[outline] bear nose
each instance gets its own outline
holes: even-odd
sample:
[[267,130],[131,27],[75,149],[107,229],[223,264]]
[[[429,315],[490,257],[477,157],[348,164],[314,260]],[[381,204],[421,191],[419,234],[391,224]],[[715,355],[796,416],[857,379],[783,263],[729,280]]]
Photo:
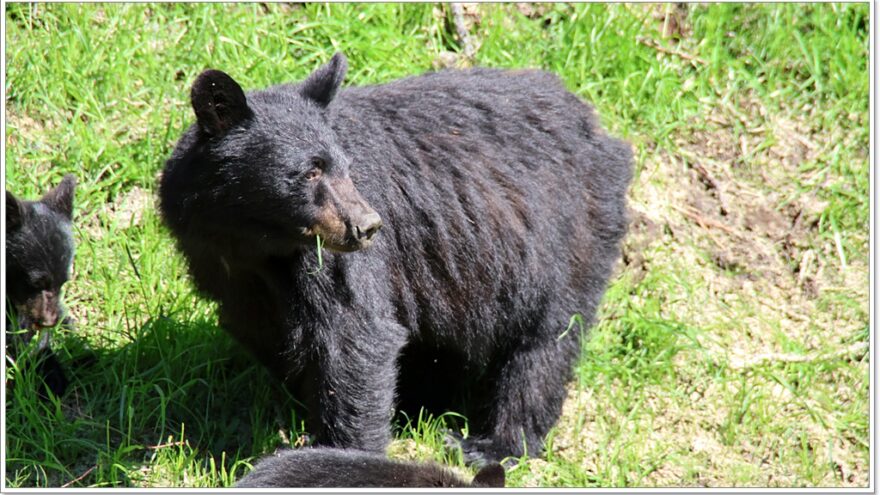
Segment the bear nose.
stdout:
[[383,225],[381,218],[377,213],[373,212],[363,217],[359,223],[355,226],[356,236],[359,241],[367,241],[371,240],[375,233],[379,231]]
[[43,311],[39,320],[39,326],[44,327],[52,327],[56,325],[59,319],[59,313],[57,308],[47,308],[43,310]]
[[58,322],[58,318],[57,314],[53,314],[49,315],[44,315],[40,322],[40,326],[46,328],[50,327],[54,327]]
[[38,320],[41,327],[51,327],[57,324],[59,317],[58,299],[57,301],[58,294],[48,291],[42,291],[40,305],[41,306]]

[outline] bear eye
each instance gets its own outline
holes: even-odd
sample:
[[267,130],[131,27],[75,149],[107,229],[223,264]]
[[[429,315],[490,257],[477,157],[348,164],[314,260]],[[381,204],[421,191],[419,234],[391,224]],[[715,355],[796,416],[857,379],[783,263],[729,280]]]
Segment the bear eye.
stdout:
[[31,284],[34,289],[39,290],[45,290],[49,289],[51,280],[47,273],[33,273],[30,277]]
[[315,157],[309,160],[309,165],[312,167],[305,174],[305,178],[310,181],[318,178],[322,175],[325,164],[324,160],[318,157]]

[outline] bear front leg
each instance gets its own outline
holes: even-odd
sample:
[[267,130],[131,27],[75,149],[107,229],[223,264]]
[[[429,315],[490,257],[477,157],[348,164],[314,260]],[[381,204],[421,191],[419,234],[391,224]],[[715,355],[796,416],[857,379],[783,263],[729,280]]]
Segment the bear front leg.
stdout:
[[466,463],[479,467],[502,460],[507,457],[519,457],[526,453],[530,456],[537,456],[542,452],[544,438],[559,418],[566,393],[566,384],[570,379],[573,363],[578,353],[579,347],[576,336],[568,335],[560,341],[555,337],[547,338],[543,341],[523,343],[512,352],[508,361],[490,379],[489,386],[491,401],[488,405],[488,414],[478,424],[474,434],[460,442]]
[[354,448],[368,451],[383,452],[391,440],[390,421],[392,417],[397,375],[396,362],[402,343],[397,330],[387,325],[377,325],[378,328],[364,328],[350,334],[335,326],[333,335],[320,350],[312,372],[314,407],[310,412],[317,427],[315,434],[316,444],[344,448]]
[[[63,367],[54,351],[48,346],[38,350],[34,357],[37,361],[36,371],[39,376],[45,385],[45,388],[57,397],[61,397],[68,388],[69,382]],[[41,387],[38,391],[38,396],[43,400],[48,400],[49,398],[45,391]]]

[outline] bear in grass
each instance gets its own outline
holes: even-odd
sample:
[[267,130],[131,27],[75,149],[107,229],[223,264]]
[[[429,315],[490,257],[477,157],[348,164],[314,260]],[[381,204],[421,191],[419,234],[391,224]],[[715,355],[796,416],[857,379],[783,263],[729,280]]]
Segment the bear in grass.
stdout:
[[299,448],[282,452],[262,458],[247,475],[237,481],[235,488],[277,488],[300,487],[321,488],[363,487],[454,488],[490,487],[501,488],[505,486],[505,473],[501,464],[491,463],[482,468],[471,481],[466,481],[448,469],[431,462],[416,463],[390,460],[382,454],[351,449],[317,448]]
[[479,465],[512,456],[540,454],[544,437],[559,417],[583,332],[568,328],[574,314],[590,324],[619,252],[619,243],[626,230],[625,195],[632,172],[630,147],[602,131],[592,110],[550,73],[534,70],[450,70],[402,79],[383,85],[341,88],[348,63],[339,53],[303,81],[246,93],[227,73],[210,69],[197,76],[190,95],[197,122],[183,133],[163,171],[159,192],[161,213],[185,257],[197,288],[219,303],[220,323],[308,407],[308,427],[318,445],[383,452],[390,439],[390,420],[396,408],[458,411],[469,419],[469,436],[461,443],[467,461]]

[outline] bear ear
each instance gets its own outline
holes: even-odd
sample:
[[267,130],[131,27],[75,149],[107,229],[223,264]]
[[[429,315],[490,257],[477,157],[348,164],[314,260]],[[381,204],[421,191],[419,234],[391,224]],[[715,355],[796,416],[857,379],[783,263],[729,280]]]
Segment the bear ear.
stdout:
[[11,232],[20,228],[24,221],[24,206],[13,194],[6,190],[6,231]]
[[201,130],[207,134],[216,137],[221,136],[234,126],[251,117],[253,113],[248,106],[245,95],[241,87],[228,75],[221,71],[210,69],[201,73],[196,79],[191,89],[191,102]]
[[505,472],[503,467],[497,463],[493,463],[480,469],[473,480],[473,485],[485,487],[505,487]]
[[305,97],[314,101],[322,107],[326,107],[334,97],[345,77],[347,70],[347,62],[346,58],[343,54],[338,52],[332,58],[329,62],[312,73],[303,83],[301,87],[301,94]]
[[73,208],[74,192],[76,181],[75,177],[71,174],[67,174],[62,180],[60,184],[45,194],[40,201],[45,204],[51,209],[63,215],[70,220],[72,219]]

